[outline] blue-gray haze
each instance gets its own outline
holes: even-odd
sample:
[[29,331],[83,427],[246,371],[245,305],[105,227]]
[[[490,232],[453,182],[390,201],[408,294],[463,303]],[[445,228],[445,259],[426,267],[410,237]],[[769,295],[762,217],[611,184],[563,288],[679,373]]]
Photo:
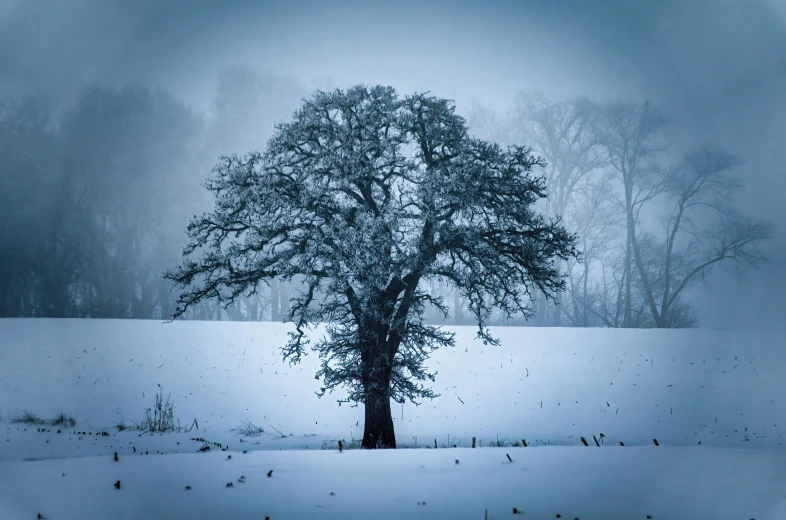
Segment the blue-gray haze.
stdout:
[[268,1],[143,0],[120,2],[97,0],[0,0],[0,94],[43,92],[65,106],[85,83],[155,85],[169,90],[198,111],[208,111],[216,89],[216,76],[229,65],[249,65],[313,86],[389,83],[403,93],[426,90],[456,100],[459,110],[475,101],[501,110],[510,104],[516,92],[543,88],[559,96],[586,95],[599,100],[621,97],[652,102],[669,116],[671,141],[680,149],[711,141],[732,149],[745,159],[743,207],[776,223],[775,238],[766,248],[771,262],[740,280],[723,270],[714,278],[711,290],[694,296],[703,326],[754,329],[783,329],[782,311],[786,308],[786,231],[780,224],[786,221],[786,170],[786,3],[781,0],[524,0],[507,2],[314,0]]

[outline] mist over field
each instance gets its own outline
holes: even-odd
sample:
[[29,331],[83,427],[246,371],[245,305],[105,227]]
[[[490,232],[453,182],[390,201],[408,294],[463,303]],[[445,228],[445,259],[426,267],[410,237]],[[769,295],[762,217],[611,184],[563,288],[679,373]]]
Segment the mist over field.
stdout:
[[[505,123],[516,112],[519,96],[542,90],[553,104],[584,96],[594,103],[648,101],[665,119],[659,134],[671,146],[657,161],[668,168],[696,148],[711,143],[742,161],[730,173],[745,186],[734,195],[738,212],[774,223],[773,238],[759,244],[766,261],[759,270],[735,269],[735,261],[722,261],[686,289],[681,299],[695,311],[694,325],[710,328],[783,330],[780,315],[786,293],[783,184],[786,66],[786,14],[778,1],[608,2],[543,1],[474,3],[464,2],[207,2],[146,1],[123,4],[93,1],[33,2],[6,0],[0,9],[0,92],[2,96],[2,200],[0,282],[4,295],[0,310],[4,316],[165,317],[174,307],[158,275],[178,262],[188,219],[212,204],[202,184],[221,155],[263,150],[277,122],[286,121],[312,91],[360,84],[393,86],[403,95],[423,91],[455,101],[457,113],[467,116],[471,130],[493,140],[534,146],[538,143]],[[660,238],[671,200],[654,200],[640,226]],[[277,319],[276,294],[262,291],[254,316]],[[540,308],[543,325],[605,324],[562,316],[556,321]],[[604,268],[615,270],[612,258],[599,264],[589,257],[591,281],[597,283]],[[245,306],[233,315],[204,311],[207,319],[252,319]],[[606,240],[607,245],[625,232],[617,228]],[[589,177],[599,178],[610,167],[603,165]],[[20,264],[36,267],[18,272]]]
[[786,364],[786,170],[786,4],[781,0],[399,0],[137,0],[0,0],[0,519],[336,519],[527,518],[775,520],[786,518],[783,381]]

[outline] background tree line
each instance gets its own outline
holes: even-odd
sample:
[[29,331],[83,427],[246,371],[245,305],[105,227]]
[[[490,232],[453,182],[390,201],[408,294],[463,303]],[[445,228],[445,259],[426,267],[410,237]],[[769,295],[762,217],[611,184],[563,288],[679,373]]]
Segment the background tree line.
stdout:
[[[232,68],[222,74],[209,117],[198,113],[165,91],[141,87],[110,88],[95,86],[84,87],[69,107],[55,107],[42,96],[0,97],[0,317],[168,318],[175,309],[169,282],[162,279],[163,270],[179,261],[185,238],[184,229],[189,217],[206,209],[209,197],[202,185],[220,154],[243,153],[262,146],[272,132],[275,121],[289,116],[307,90],[299,84],[244,68]],[[287,298],[287,288],[282,286],[224,309],[211,305],[196,306],[187,317],[194,319],[279,319]]]
[[[294,81],[246,68],[231,68],[220,75],[209,115],[200,113],[164,91],[141,87],[85,87],[68,107],[56,107],[41,96],[0,97],[0,317],[169,318],[175,307],[169,283],[161,277],[164,269],[179,263],[188,218],[209,208],[208,192],[202,185],[220,155],[243,154],[263,148],[276,122],[288,119],[310,89]],[[725,262],[755,267],[764,260],[758,246],[772,235],[771,223],[740,213],[733,204],[745,165],[732,152],[709,145],[679,153],[667,140],[668,121],[646,102],[598,102],[581,98],[561,101],[540,93],[521,94],[510,109],[500,113],[476,104],[466,113],[471,130],[480,137],[504,144],[530,145],[547,163],[544,173],[550,195],[542,210],[578,234],[582,260],[565,262],[562,267],[568,278],[568,291],[554,304],[536,295],[535,320],[495,317],[488,324],[629,327],[685,327],[695,325],[700,317],[690,303],[689,290],[707,281],[713,269]],[[213,303],[201,303],[188,310],[185,319],[280,320],[296,287],[276,281],[266,289],[223,308]],[[452,303],[451,324],[472,322],[461,295],[434,281],[426,289]],[[436,322],[444,320],[437,309],[430,309],[426,316]]]
[[521,94],[508,112],[500,114],[480,105],[472,108],[469,118],[477,132],[500,142],[529,144],[548,161],[545,173],[550,196],[543,209],[549,216],[563,218],[567,228],[577,233],[584,259],[563,265],[570,285],[562,300],[550,305],[545,298],[538,298],[536,325],[669,328],[690,327],[698,323],[698,311],[690,304],[689,290],[708,282],[714,269],[727,262],[737,269],[756,268],[766,260],[759,246],[772,237],[772,223],[738,211],[734,199],[743,188],[744,164],[740,156],[709,143],[681,152],[667,140],[668,120],[647,102],[615,101],[597,102],[584,98],[557,101],[542,93]]

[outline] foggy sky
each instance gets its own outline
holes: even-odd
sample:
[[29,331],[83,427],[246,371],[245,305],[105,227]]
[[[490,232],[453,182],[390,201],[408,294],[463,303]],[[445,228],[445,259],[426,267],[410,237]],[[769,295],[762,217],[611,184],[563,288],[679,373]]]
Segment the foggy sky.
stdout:
[[670,136],[678,150],[711,141],[728,147],[747,160],[740,172],[748,187],[742,199],[748,212],[777,221],[776,239],[769,249],[770,263],[760,272],[747,275],[741,289],[730,276],[717,276],[712,294],[695,299],[705,327],[783,329],[781,314],[786,305],[786,206],[783,202],[786,185],[786,1],[780,0],[527,0],[504,2],[433,1],[342,1],[68,0],[0,0],[0,92],[18,93],[40,91],[66,102],[83,83],[94,82],[111,85],[150,84],[167,88],[199,110],[207,110],[216,86],[216,74],[229,65],[247,65],[298,79],[306,84],[388,83],[404,93],[426,90],[456,100],[459,110],[474,100],[502,109],[510,105],[516,92],[544,88],[559,96],[586,95],[599,99],[621,97],[650,101],[665,112],[671,122]]

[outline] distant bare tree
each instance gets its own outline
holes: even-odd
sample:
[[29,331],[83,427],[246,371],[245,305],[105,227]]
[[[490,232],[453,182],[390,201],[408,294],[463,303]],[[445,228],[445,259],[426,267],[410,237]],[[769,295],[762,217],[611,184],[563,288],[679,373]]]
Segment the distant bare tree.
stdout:
[[[218,157],[235,153],[241,154],[254,149],[261,149],[273,134],[276,124],[289,118],[310,91],[306,86],[293,79],[248,67],[233,66],[223,70],[218,76],[218,92],[212,103],[210,121],[207,127],[204,148],[206,175]],[[267,288],[256,293],[238,298],[237,302],[226,309],[227,318],[235,320],[253,320],[263,311],[266,319],[278,322],[285,319],[294,287],[286,280],[273,280]]]
[[[632,244],[643,294],[656,327],[674,327],[689,322],[680,298],[686,288],[698,281],[705,280],[715,265],[726,260],[731,260],[742,266],[757,267],[766,259],[758,247],[772,236],[772,225],[762,220],[742,215],[730,204],[743,185],[729,175],[730,170],[742,163],[737,156],[715,147],[706,146],[687,155],[679,166],[670,171],[663,182],[663,190],[674,203],[665,223],[665,242],[653,255],[656,246],[642,242],[633,233]],[[648,258],[656,255],[659,261],[655,267],[648,267]],[[649,243],[655,240],[648,237]]]
[[[501,143],[530,145],[547,163],[544,173],[549,197],[544,203],[544,214],[563,217],[566,227],[578,235],[584,262],[568,259],[563,267],[568,275],[567,305],[547,305],[542,300],[534,303],[538,324],[558,325],[563,314],[567,323],[575,326],[644,327],[691,327],[699,321],[686,295],[686,289],[707,279],[715,265],[732,260],[738,267],[757,266],[765,259],[758,247],[773,234],[771,223],[739,214],[730,203],[742,186],[727,174],[740,160],[717,148],[705,147],[686,156],[679,166],[669,169],[662,166],[668,159],[669,144],[664,138],[666,119],[649,104],[619,101],[598,104],[584,99],[557,101],[541,93],[521,95],[512,111],[502,115],[487,107],[475,104],[468,119],[475,134]],[[654,217],[665,202],[670,211],[663,223],[664,239]]]
[[570,305],[566,306],[564,312],[569,323],[574,326],[588,327],[597,324],[612,326],[612,321],[598,323],[597,311],[593,311],[597,291],[592,276],[593,268],[602,267],[603,258],[608,255],[608,250],[618,236],[624,235],[624,222],[611,195],[613,188],[611,174],[595,174],[592,179],[587,179],[576,192],[565,220],[570,223],[572,231],[576,232],[579,238],[577,245],[582,252],[582,263],[570,258],[567,263],[567,269],[569,286],[567,293],[570,299]]
[[61,219],[72,218],[76,212],[86,215],[71,224],[70,240],[66,247],[83,256],[83,266],[79,269],[74,300],[79,302],[77,315],[84,316],[140,319],[171,315],[173,307],[168,284],[160,277],[164,266],[176,260],[184,240],[175,223],[193,213],[199,179],[191,177],[195,145],[201,135],[202,121],[185,105],[167,92],[140,87],[107,88],[90,86],[81,90],[74,105],[63,113],[58,123],[60,134],[59,166],[62,170],[61,199],[78,200]]
[[[475,104],[469,112],[468,122],[475,135],[503,144],[530,145],[536,153],[545,159],[546,167],[543,172],[549,196],[543,203],[543,213],[553,218],[562,218],[569,229],[577,231],[581,228],[589,233],[582,210],[574,211],[573,205],[586,203],[579,191],[587,191],[591,184],[604,176],[603,168],[608,164],[608,155],[599,141],[594,122],[598,114],[593,104],[586,98],[559,100],[542,92],[520,93],[512,110],[503,115],[481,104]],[[542,325],[562,325],[562,294],[555,301],[550,303],[547,298],[536,296],[536,323]],[[561,269],[567,272],[575,269],[577,265],[562,265]],[[575,324],[575,306],[568,321]],[[578,286],[570,286],[570,291],[582,289]]]
[[663,191],[662,174],[656,162],[668,147],[668,143],[663,140],[660,133],[666,121],[648,102],[640,104],[621,101],[616,101],[599,105],[594,127],[596,138],[604,147],[608,160],[621,181],[623,194],[621,202],[626,220],[626,238],[624,270],[624,310],[622,326],[627,327],[633,326],[633,275],[633,246],[638,216],[642,206]]
[[[544,213],[552,218],[563,217],[568,228],[577,232],[582,223],[578,221],[571,222],[572,207],[580,189],[586,188],[588,179],[608,163],[608,156],[600,145],[594,124],[597,114],[593,104],[586,98],[576,98],[565,100],[558,100],[542,92],[518,95],[508,126],[513,140],[519,144],[525,143],[546,160],[547,165],[544,172],[549,196],[544,202]],[[558,295],[556,303],[549,306],[546,298],[539,298],[538,312],[543,324],[558,326],[562,324],[562,295]]]
[[468,127],[473,135],[477,138],[507,146],[512,144],[521,142],[517,133],[510,113],[497,111],[491,107],[477,102],[471,104],[466,117]]
[[597,325],[613,328],[622,327],[622,319],[624,312],[624,299],[625,277],[624,262],[625,252],[623,231],[623,240],[613,240],[604,247],[597,261],[598,268],[587,289],[588,312],[593,316]]
[[15,97],[0,95],[0,317],[35,316],[73,316],[73,302],[68,290],[82,264],[78,250],[67,247],[68,243],[75,240],[73,231],[80,226],[69,226],[70,222],[78,220],[73,208],[79,206],[59,193],[58,187],[62,182],[62,173],[57,156],[57,134],[54,123],[56,119],[54,107],[42,95]]

